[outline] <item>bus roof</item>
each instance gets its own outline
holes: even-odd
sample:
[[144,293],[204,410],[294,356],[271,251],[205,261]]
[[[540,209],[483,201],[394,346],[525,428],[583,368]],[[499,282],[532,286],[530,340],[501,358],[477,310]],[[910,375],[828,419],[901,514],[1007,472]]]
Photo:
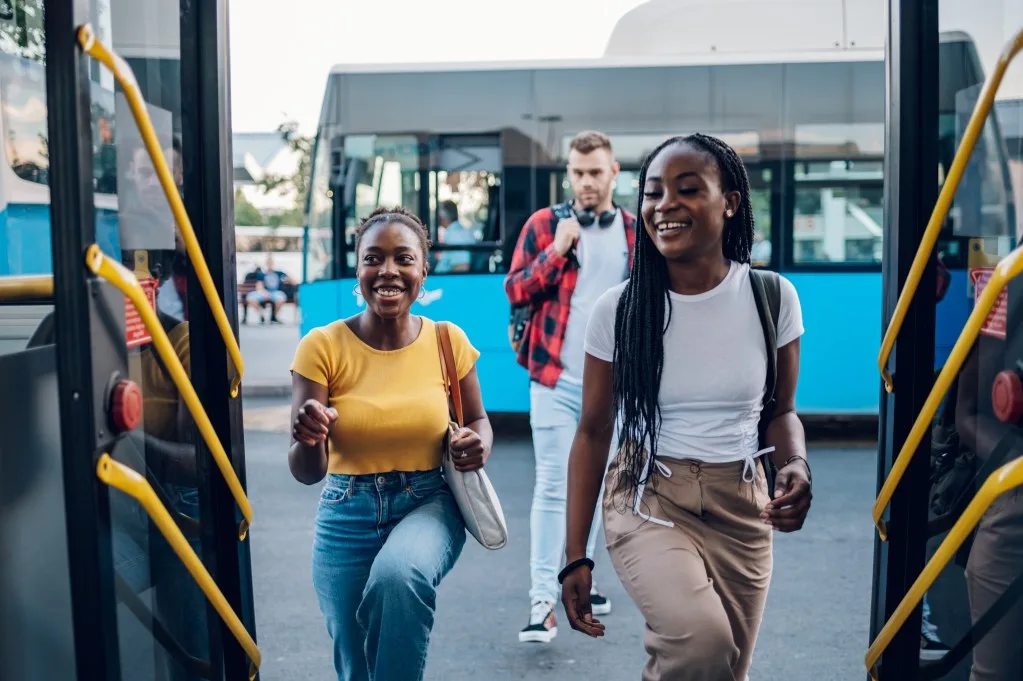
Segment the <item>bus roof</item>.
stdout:
[[621,68],[766,64],[809,63],[871,62],[884,60],[884,51],[876,49],[835,49],[827,50],[716,53],[625,57],[621,56],[580,59],[516,60],[490,61],[385,63],[338,64],[331,68],[331,74],[341,75],[407,73],[433,73],[467,71],[501,71]]

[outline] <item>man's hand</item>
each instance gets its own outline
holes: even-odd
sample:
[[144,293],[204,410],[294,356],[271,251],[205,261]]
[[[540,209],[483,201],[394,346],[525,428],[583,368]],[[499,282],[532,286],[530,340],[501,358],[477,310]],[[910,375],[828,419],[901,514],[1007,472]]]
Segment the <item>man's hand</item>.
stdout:
[[559,220],[556,230],[554,241],[554,247],[558,254],[564,257],[577,240],[580,234],[580,225],[578,220],[574,217]]

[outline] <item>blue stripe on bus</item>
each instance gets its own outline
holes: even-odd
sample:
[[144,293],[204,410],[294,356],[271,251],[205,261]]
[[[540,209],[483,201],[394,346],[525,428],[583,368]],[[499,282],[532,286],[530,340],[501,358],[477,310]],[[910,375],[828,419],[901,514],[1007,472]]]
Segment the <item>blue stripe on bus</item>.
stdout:
[[[882,334],[881,319],[882,286],[880,273],[784,273],[799,293],[806,333],[801,340],[801,370],[796,402],[799,413],[810,415],[876,415],[879,406],[880,378],[876,364]],[[503,289],[503,275],[430,275],[425,300],[413,306],[413,312],[438,320],[448,320],[461,326],[481,353],[478,368],[486,410],[496,412],[529,412],[528,374],[518,365],[507,341],[508,305]],[[302,314],[300,333],[355,314],[361,310],[354,293],[355,279],[308,283],[301,286]],[[952,271],[952,280],[946,297],[937,307],[936,368],[943,365],[971,309],[965,270]]]
[[[0,276],[52,273],[52,246],[49,204],[10,204],[0,212]],[[105,253],[120,260],[121,253],[118,238],[117,211],[96,209],[96,234],[97,242]]]

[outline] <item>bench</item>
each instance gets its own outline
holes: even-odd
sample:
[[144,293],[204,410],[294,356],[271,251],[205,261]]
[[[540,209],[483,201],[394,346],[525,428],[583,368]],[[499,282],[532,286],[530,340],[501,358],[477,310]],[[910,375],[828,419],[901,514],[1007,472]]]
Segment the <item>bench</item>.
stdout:
[[[256,280],[247,280],[238,284],[238,303],[240,307],[240,319],[245,320],[247,312],[246,302],[246,298],[248,294],[256,289]],[[281,289],[287,297],[281,308],[287,305],[297,305],[297,286],[290,284],[285,284]],[[268,309],[271,307],[271,301],[263,302],[263,308]]]

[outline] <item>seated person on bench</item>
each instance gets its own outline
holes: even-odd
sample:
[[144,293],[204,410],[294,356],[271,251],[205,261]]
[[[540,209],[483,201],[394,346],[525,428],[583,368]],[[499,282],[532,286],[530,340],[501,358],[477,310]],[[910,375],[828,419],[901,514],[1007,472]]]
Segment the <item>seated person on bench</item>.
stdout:
[[[264,320],[261,311],[262,306],[268,302],[272,304],[271,323],[279,323],[278,314],[281,305],[287,301],[287,295],[282,289],[283,285],[290,282],[289,277],[282,271],[275,269],[272,256],[268,254],[265,269],[256,274],[256,288],[247,294],[246,299],[247,308],[253,309],[259,317],[262,324]],[[247,311],[245,317],[247,321]]]

